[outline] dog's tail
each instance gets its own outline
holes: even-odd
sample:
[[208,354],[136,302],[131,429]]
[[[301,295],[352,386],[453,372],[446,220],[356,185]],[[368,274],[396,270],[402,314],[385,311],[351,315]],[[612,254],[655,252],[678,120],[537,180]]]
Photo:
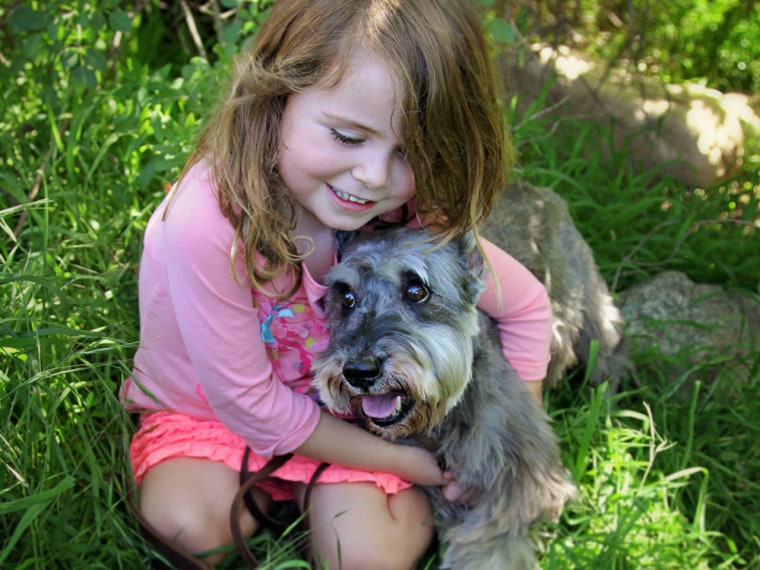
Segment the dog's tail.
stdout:
[[621,380],[631,376],[633,372],[633,365],[629,357],[623,332],[624,320],[601,278],[598,274],[589,274],[584,282],[584,290],[577,293],[582,296],[582,309],[580,314],[573,313],[572,308],[556,301],[552,303],[554,318],[552,336],[552,357],[544,383],[546,387],[555,387],[559,385],[564,374],[569,370],[579,365],[588,371],[591,386],[597,386],[608,380],[610,384],[610,391],[615,392]]
[[[584,313],[584,326],[580,333],[576,348],[579,357],[584,366],[590,369],[589,379],[592,386],[598,386],[607,380],[610,384],[610,391],[615,393],[621,380],[632,375],[634,368],[633,364],[629,357],[627,344],[623,332],[624,322],[619,310],[613,303],[611,296],[606,296],[590,309]],[[592,348],[594,341],[598,342],[596,355],[592,358]]]

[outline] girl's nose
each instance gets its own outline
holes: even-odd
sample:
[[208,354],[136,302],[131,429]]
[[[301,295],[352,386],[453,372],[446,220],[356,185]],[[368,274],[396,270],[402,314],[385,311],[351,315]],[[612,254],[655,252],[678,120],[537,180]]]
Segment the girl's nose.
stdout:
[[381,153],[374,152],[366,155],[353,167],[352,174],[355,179],[361,182],[368,188],[374,189],[383,187],[387,185],[390,177],[391,163],[391,158]]

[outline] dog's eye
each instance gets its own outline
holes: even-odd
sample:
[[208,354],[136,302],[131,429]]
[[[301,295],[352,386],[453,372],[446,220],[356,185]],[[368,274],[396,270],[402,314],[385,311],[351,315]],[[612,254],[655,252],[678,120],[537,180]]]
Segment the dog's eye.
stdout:
[[412,302],[417,303],[427,300],[430,295],[430,292],[427,287],[423,284],[419,282],[412,282],[407,285],[405,292],[406,299]]
[[340,299],[341,303],[344,308],[353,308],[356,304],[356,298],[353,292],[346,290],[341,293]]
[[356,297],[348,283],[341,281],[336,281],[331,286],[331,296],[335,301],[339,302],[342,307],[349,309],[355,307],[356,303]]

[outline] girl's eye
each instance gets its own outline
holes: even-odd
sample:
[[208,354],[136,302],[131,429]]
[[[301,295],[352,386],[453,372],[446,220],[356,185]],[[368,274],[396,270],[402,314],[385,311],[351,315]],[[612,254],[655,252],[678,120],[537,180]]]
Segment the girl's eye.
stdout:
[[340,143],[346,145],[358,145],[364,141],[361,139],[348,136],[335,129],[330,129],[331,134],[334,139]]

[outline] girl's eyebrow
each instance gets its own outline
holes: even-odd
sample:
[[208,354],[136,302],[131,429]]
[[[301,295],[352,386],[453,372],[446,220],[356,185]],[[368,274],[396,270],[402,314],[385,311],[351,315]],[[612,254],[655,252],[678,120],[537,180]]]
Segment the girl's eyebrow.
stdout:
[[325,111],[324,115],[330,119],[342,124],[349,128],[360,130],[372,135],[381,136],[383,133],[369,126],[346,117],[338,115]]

